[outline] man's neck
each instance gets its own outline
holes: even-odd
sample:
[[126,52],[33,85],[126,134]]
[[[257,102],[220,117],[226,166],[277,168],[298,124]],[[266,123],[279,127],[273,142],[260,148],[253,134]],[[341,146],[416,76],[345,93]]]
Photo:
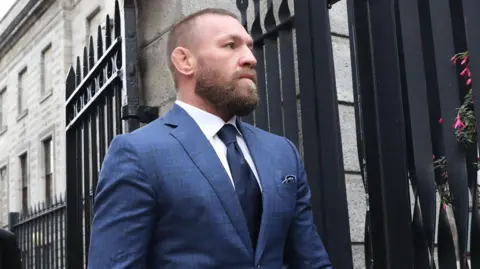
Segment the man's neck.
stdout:
[[186,98],[186,96],[181,96],[183,95],[178,94],[176,99],[190,105],[205,111],[209,113],[217,116],[224,120],[226,122],[228,122],[233,116],[234,115],[229,115],[226,113],[222,113],[219,111],[212,105],[203,99],[197,96],[193,98]]

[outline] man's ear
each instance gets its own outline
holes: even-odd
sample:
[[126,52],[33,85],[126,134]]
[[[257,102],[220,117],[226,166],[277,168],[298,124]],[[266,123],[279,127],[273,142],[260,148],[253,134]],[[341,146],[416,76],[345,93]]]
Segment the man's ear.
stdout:
[[173,51],[171,55],[171,60],[177,71],[178,72],[183,75],[188,76],[192,75],[194,73],[196,66],[196,60],[191,51],[183,47],[178,47],[173,50]]

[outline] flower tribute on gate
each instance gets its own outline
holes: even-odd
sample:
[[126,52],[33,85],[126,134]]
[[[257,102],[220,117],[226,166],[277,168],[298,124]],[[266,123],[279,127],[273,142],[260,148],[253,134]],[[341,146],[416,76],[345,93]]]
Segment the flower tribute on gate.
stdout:
[[[476,124],[474,108],[474,100],[472,88],[472,81],[469,63],[468,51],[454,55],[451,59],[453,65],[457,64],[459,61],[462,69],[460,76],[464,78],[466,86],[469,88],[465,96],[462,104],[458,109],[458,111],[452,126],[458,141],[467,147],[472,146],[476,146]],[[440,195],[442,204],[444,207],[452,203],[448,184],[447,163],[445,156],[437,156],[433,155],[434,168],[440,177],[440,179],[436,181],[437,187],[437,191]],[[477,156],[477,170],[480,169],[479,160]],[[441,117],[438,122],[439,124],[443,124],[443,120]]]
[[464,102],[459,109],[455,120],[453,125],[457,139],[461,142],[467,146],[471,144],[475,144],[476,126],[474,108],[473,104],[474,104],[472,88],[471,87],[472,82],[467,51],[467,52],[457,54],[452,57],[452,63],[455,64],[459,61],[463,69],[460,74],[465,80],[466,85],[470,88],[464,98]]

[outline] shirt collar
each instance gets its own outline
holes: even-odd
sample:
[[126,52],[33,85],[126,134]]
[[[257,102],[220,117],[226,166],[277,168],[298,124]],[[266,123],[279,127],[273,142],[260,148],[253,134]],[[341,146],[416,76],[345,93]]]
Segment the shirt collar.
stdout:
[[236,116],[233,117],[227,122],[215,115],[210,113],[191,105],[181,101],[177,100],[176,99],[175,103],[184,109],[188,113],[190,117],[192,117],[197,124],[208,140],[212,139],[225,124],[232,124],[237,130],[237,134],[242,135],[238,128],[236,121]]

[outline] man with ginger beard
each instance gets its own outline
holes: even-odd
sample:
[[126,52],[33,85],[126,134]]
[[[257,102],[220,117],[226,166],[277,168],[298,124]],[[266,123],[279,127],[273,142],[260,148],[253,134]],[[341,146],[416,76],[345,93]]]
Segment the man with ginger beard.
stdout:
[[259,101],[256,84],[256,60],[252,52],[253,40],[232,13],[221,9],[204,9],[185,18],[176,24],[170,32],[167,50],[171,70],[177,91],[177,101],[166,115],[134,132],[115,137],[105,158],[96,191],[89,258],[89,269],[107,268],[124,269],[210,268],[233,269],[261,268],[278,269],[284,265],[294,269],[331,268],[329,259],[313,222],[310,200],[310,191],[301,159],[295,146],[285,138],[264,131],[241,121],[240,117],[247,115],[255,109]]

